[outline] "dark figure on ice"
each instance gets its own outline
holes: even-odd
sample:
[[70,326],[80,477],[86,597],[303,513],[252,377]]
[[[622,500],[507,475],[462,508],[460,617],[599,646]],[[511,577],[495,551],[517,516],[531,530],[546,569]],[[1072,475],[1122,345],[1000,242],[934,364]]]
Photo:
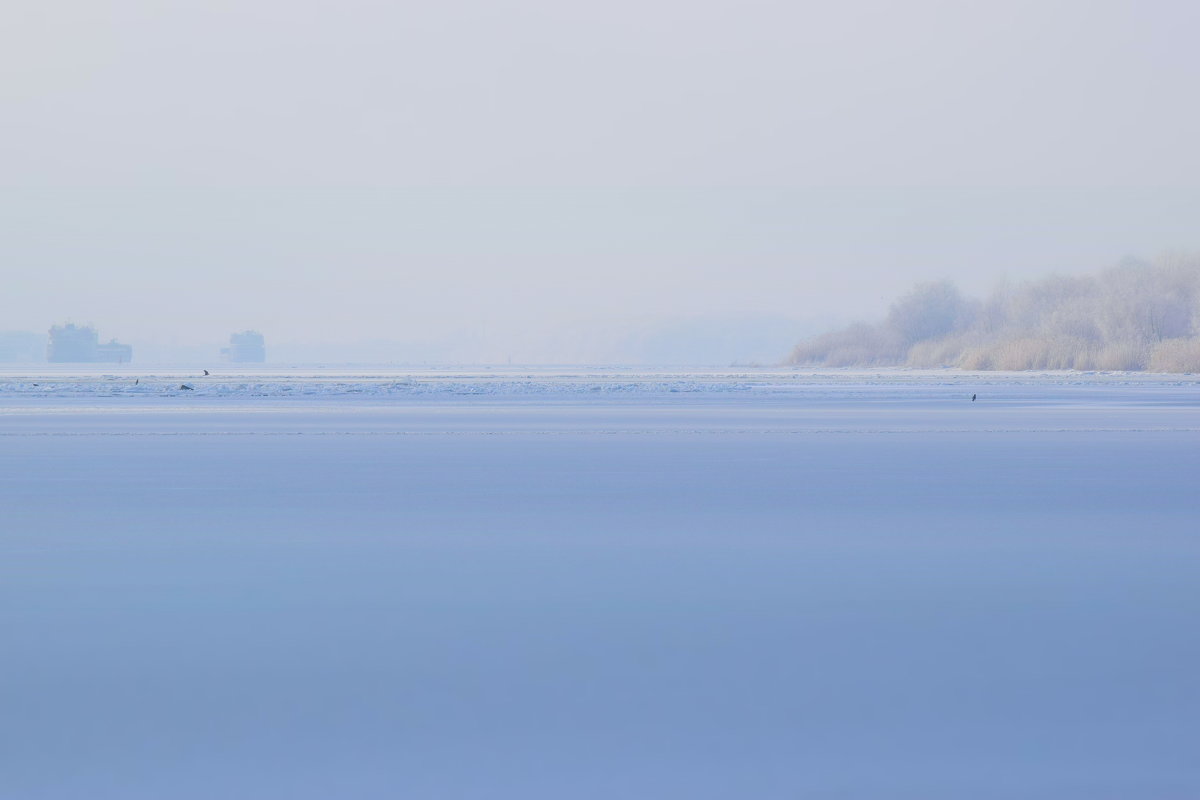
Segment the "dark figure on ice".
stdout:
[[973,402],[977,401],[976,400],[977,395],[975,394],[973,394],[971,400]]
[[204,371],[203,369],[204,376],[209,376],[209,371],[205,369]]
[[189,385],[185,384],[181,384],[180,389],[183,390],[194,390],[192,389],[194,388]]

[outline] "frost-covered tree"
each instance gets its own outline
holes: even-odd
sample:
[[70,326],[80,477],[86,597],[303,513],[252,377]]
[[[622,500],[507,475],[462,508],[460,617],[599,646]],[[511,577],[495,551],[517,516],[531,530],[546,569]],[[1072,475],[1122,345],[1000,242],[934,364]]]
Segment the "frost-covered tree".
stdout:
[[891,306],[886,324],[906,345],[943,336],[967,325],[973,315],[973,306],[961,294],[956,286],[948,280],[918,284],[906,295]]
[[885,321],[876,325],[860,324],[801,343],[792,354],[792,364],[954,366],[972,369],[1074,369],[1200,371],[1200,256],[1173,255],[1152,264],[1130,260],[1094,276],[1055,277],[1016,286],[1002,285],[981,303],[963,297],[950,281],[920,284],[893,304]]

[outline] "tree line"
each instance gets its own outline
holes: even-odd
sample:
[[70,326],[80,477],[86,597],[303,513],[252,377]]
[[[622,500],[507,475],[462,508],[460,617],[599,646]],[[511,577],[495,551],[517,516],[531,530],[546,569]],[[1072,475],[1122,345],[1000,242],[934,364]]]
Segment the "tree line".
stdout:
[[794,365],[952,367],[973,370],[1018,370],[1051,369],[1200,372],[1200,257],[1177,254],[1151,263],[1129,261],[1094,275],[1051,278],[998,287],[984,300],[965,297],[951,281],[921,283],[891,305],[885,320],[876,324],[855,324],[799,343],[788,360]]

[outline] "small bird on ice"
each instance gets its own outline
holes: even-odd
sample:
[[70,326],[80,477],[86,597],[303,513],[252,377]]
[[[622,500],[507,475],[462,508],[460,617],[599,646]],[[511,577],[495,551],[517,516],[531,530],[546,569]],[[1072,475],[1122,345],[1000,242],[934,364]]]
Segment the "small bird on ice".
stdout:
[[204,376],[209,376],[209,371],[205,369],[204,371],[203,369]]
[[977,394],[973,394],[971,399],[973,403],[974,402],[976,401]]
[[189,385],[185,384],[181,384],[180,389],[183,390],[194,390],[192,389],[194,388]]

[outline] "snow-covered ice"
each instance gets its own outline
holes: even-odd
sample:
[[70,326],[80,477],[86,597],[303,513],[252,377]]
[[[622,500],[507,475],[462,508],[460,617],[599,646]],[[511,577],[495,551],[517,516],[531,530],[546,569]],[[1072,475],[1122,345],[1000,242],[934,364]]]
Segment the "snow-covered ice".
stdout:
[[1200,377],[1116,373],[968,374],[947,371],[639,370],[243,370],[197,379],[194,371],[0,371],[0,798],[1103,798],[1200,796],[1200,546]]

